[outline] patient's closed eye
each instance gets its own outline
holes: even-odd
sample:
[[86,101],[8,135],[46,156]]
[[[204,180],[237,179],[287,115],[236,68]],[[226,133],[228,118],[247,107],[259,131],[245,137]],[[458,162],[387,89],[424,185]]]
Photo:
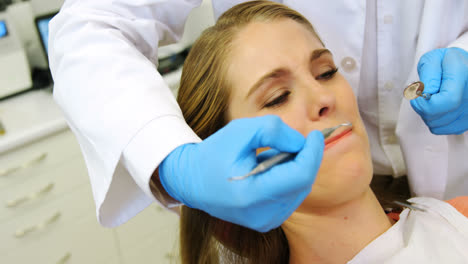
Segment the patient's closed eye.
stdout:
[[277,107],[286,102],[287,102],[289,96],[291,92],[289,91],[285,91],[280,94],[280,95],[275,97],[271,100],[267,102],[264,106],[266,108],[268,108]]
[[[290,94],[291,93],[289,90],[285,90],[277,96],[275,96],[271,99],[266,102],[263,106],[263,108],[271,108],[278,107],[287,102]],[[326,81],[331,79],[335,76],[338,71],[338,67],[336,67],[323,73],[314,78],[317,80],[320,81]]]
[[316,77],[317,80],[328,80],[333,78],[338,71],[338,68],[334,68],[334,69],[328,71]]

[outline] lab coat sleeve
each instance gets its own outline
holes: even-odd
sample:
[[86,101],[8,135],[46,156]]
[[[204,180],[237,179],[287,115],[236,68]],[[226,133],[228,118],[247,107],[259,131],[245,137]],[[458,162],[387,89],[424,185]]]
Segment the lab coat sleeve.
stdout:
[[49,55],[50,66],[54,81],[54,98],[63,111],[68,124],[76,136],[85,158],[92,187],[99,222],[105,227],[113,227],[123,223],[138,213],[155,200],[149,187],[149,182],[152,174],[159,164],[173,149],[182,144],[201,141],[186,124],[174,97],[156,68],[158,45],[168,44],[180,39],[187,16],[192,9],[200,4],[201,0],[69,0],[64,3],[60,13],[50,22]]
[[[463,195],[468,195],[468,163],[464,162],[468,155],[468,131],[467,131],[460,135],[448,135],[447,138],[448,160],[448,176],[445,191],[445,198],[451,198]],[[465,14],[462,32],[456,40],[449,44],[449,47],[457,47],[468,51],[468,5],[465,5]]]

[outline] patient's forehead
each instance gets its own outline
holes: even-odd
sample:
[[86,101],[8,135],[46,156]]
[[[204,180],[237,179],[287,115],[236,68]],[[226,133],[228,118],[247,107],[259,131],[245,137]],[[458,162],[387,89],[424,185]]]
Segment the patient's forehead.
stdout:
[[316,34],[304,25],[291,19],[283,18],[274,21],[258,21],[252,22],[240,29],[236,34],[233,40],[232,53],[238,56],[243,53],[250,52],[249,55],[260,54],[264,51],[272,51],[270,50],[258,49],[264,47],[273,47],[280,48],[282,43],[287,45],[282,47],[288,50],[297,48],[301,45],[314,46],[314,48],[324,48]]

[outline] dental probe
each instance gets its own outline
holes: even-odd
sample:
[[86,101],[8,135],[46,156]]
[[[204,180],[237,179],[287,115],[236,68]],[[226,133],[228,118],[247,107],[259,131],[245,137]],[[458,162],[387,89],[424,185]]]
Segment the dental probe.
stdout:
[[[241,180],[253,175],[258,174],[267,170],[278,164],[290,159],[294,158],[294,156],[298,153],[294,153],[282,152],[260,163],[251,171],[247,174],[242,176],[239,176],[228,178],[229,181],[237,180]],[[321,131],[324,137],[324,139],[328,138],[335,130],[343,126],[351,126],[353,125],[349,122],[345,123],[344,123],[334,126],[335,127],[326,128]]]
[[403,202],[400,202],[395,200],[395,201],[392,202],[394,203],[401,206],[406,207],[413,210],[418,210],[424,212],[426,212],[426,210],[422,208],[420,208],[411,204]]

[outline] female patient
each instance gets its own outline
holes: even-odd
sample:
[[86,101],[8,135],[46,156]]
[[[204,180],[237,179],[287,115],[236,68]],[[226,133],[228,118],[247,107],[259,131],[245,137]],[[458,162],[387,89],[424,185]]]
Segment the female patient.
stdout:
[[[413,198],[410,202],[426,211],[404,210],[396,221],[387,216],[369,186],[373,173],[368,138],[359,114],[357,104],[351,87],[339,72],[333,61],[332,52],[326,49],[309,22],[299,14],[283,5],[262,1],[253,1],[236,6],[225,13],[212,28],[206,30],[194,45],[185,63],[178,99],[186,121],[201,138],[206,138],[233,119],[267,115],[278,116],[290,126],[306,136],[313,130],[319,130],[349,121],[354,127],[339,129],[327,139],[322,164],[310,194],[293,214],[278,228],[265,233],[261,233],[219,220],[199,210],[183,207],[181,215],[181,251],[183,263],[230,263],[347,263],[468,263],[468,219],[448,203],[428,198]],[[240,182],[233,181],[232,184],[256,184],[254,176]],[[467,200],[461,198],[455,201],[459,204]],[[259,193],[266,186],[258,186]]]

